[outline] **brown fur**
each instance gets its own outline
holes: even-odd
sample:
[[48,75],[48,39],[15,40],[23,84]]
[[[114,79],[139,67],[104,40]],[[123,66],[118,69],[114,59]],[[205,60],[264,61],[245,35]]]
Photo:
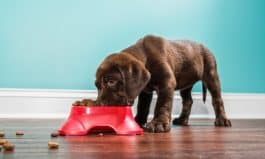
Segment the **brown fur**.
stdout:
[[[135,44],[123,50],[119,53],[113,54],[107,57],[98,68],[96,75],[96,85],[99,91],[97,100],[100,105],[132,105],[136,97],[139,96],[137,110],[136,121],[142,126],[146,125],[146,130],[152,132],[166,132],[170,130],[172,104],[175,90],[180,90],[180,94],[182,98],[183,107],[179,118],[173,119],[173,124],[183,125],[187,125],[191,109],[192,103],[191,91],[193,86],[196,82],[201,80],[203,84],[203,99],[205,102],[206,92],[207,88],[212,96],[212,102],[215,112],[216,117],[215,126],[231,126],[231,122],[227,118],[225,112],[221,95],[221,88],[215,59],[211,52],[206,47],[201,44],[190,41],[174,41],[166,40],[160,37],[149,35],[140,40]],[[150,122],[146,124],[150,105],[152,99],[153,91],[157,92],[158,97],[155,109],[154,118]]]

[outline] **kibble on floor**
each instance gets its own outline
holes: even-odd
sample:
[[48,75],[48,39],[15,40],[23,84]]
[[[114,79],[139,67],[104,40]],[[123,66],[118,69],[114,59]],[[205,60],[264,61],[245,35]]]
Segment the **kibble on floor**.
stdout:
[[58,133],[54,132],[55,133],[51,133],[51,137],[58,137]]
[[7,143],[3,145],[4,150],[7,151],[13,151],[15,147],[15,145],[8,143]]
[[51,149],[58,149],[59,148],[59,144],[55,142],[50,142],[52,141],[48,142],[48,147]]
[[16,131],[16,135],[19,136],[25,135],[24,134],[24,132],[22,131]]
[[0,145],[4,145],[4,144],[8,143],[8,140],[4,139],[0,139]]
[[1,131],[0,132],[0,137],[4,137],[5,135],[5,133]]

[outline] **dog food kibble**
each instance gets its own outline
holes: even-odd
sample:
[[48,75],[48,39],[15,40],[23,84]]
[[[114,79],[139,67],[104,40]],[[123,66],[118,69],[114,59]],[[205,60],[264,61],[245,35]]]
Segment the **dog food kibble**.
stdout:
[[25,135],[24,134],[24,132],[22,131],[16,131],[16,135],[19,136]]
[[95,100],[87,99],[82,99],[84,100],[80,101],[79,100],[74,102],[72,105],[75,106],[95,106],[96,105],[96,101]]
[[54,132],[55,133],[51,133],[51,137],[58,137],[58,133]]
[[7,151],[13,151],[15,147],[13,144],[7,143],[3,145],[4,150]]
[[1,131],[0,132],[0,137],[4,137],[5,135],[5,133]]
[[48,147],[51,149],[58,149],[59,148],[59,144],[55,142],[50,142],[52,141],[48,142]]
[[0,145],[4,145],[4,144],[8,143],[8,140],[4,139],[0,139]]
[[81,102],[82,101],[77,101],[72,104],[74,106],[80,106]]

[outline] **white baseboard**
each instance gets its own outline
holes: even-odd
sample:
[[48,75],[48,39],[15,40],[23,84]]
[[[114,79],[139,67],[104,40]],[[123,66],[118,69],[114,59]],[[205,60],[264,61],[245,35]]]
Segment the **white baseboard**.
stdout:
[[[85,90],[61,90],[39,89],[0,89],[0,118],[65,118],[67,117],[71,107],[71,105],[75,100],[79,100],[83,98],[88,98],[95,99],[97,95],[97,92],[93,90],[89,91]],[[223,93],[223,97],[227,114],[229,118],[255,119],[260,118],[265,119],[265,94],[239,93]],[[193,102],[194,100],[191,116],[191,118],[214,118],[214,112],[211,103],[211,98],[208,94],[207,99],[205,105],[202,101],[202,97],[201,93],[193,93]],[[181,99],[178,93],[176,93],[174,99],[173,115],[174,117],[179,115],[181,108]],[[152,115],[157,97],[155,95],[152,104],[150,114]],[[136,106],[133,107],[134,112],[136,112]]]

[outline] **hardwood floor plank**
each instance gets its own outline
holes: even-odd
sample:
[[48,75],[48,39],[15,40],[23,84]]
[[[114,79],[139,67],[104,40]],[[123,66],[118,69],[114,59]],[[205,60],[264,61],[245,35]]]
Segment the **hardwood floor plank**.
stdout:
[[[233,120],[233,128],[217,128],[213,126],[213,120],[192,120],[189,127],[181,127],[173,126],[171,133],[145,133],[144,135],[128,136],[119,136],[111,134],[104,134],[102,137],[97,134],[90,134],[86,136],[62,136],[55,138],[50,138],[50,133],[54,132],[63,122],[63,120],[54,120],[10,119],[0,119],[0,130],[6,133],[5,139],[7,139],[16,146],[14,152],[0,152],[0,158],[5,158],[9,159],[16,158],[25,158],[29,159],[34,158],[91,158],[95,159],[100,158],[183,158],[249,158],[253,159],[258,158],[265,158],[265,154],[264,150],[265,144],[265,120]],[[50,150],[47,145],[48,141],[54,141],[60,143],[59,150]],[[16,130],[22,130],[25,134],[22,136],[16,136]]]

